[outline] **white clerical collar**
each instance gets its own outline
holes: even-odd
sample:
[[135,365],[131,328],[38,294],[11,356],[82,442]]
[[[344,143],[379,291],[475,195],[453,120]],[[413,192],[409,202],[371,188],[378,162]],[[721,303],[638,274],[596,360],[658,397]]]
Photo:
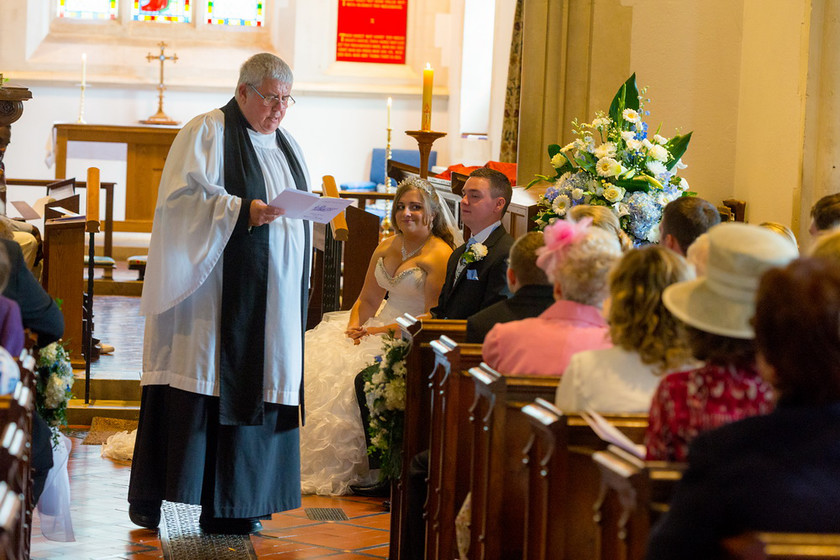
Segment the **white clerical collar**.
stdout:
[[494,230],[501,225],[501,221],[496,221],[489,226],[477,233],[472,234],[472,239],[474,239],[476,243],[484,243]]

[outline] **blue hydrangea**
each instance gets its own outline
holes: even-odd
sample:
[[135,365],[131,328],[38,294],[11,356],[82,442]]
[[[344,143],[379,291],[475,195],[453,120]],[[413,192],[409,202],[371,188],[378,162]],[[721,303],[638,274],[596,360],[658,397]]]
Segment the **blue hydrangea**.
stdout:
[[629,233],[639,240],[645,240],[651,227],[657,226],[661,218],[661,208],[655,201],[651,195],[645,192],[638,191],[633,193],[625,199],[629,210]]
[[545,197],[549,202],[553,202],[556,197],[560,194],[560,192],[558,188],[552,186],[547,189],[545,193]]

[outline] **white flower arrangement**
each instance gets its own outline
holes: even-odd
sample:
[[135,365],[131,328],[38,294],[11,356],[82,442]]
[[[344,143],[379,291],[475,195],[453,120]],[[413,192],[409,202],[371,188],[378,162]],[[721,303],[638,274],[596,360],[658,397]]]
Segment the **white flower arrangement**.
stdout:
[[379,455],[381,462],[381,479],[400,478],[402,462],[401,458],[406,390],[406,372],[405,359],[410,348],[409,343],[401,338],[396,338],[392,332],[383,337],[383,354],[362,371],[365,387],[366,399],[371,418],[368,430],[371,437],[371,446],[369,451]]
[[53,432],[53,446],[58,444],[58,428],[67,424],[66,411],[68,402],[72,397],[72,386],[75,381],[67,350],[61,342],[54,342],[49,345],[40,349],[36,366],[36,410],[51,428]]
[[485,258],[488,252],[487,248],[484,244],[476,242],[471,245],[469,249],[464,253],[462,257],[465,263],[469,264],[471,263],[478,262]]
[[643,106],[645,90],[639,93],[634,74],[621,86],[613,99],[608,113],[598,112],[591,123],[571,123],[577,139],[564,147],[554,144],[547,148],[555,176],[538,175],[527,187],[545,181],[553,183],[538,200],[537,226],[541,230],[558,219],[563,218],[571,207],[581,204],[600,205],[610,207],[618,216],[622,229],[631,236],[635,245],[658,241],[658,227],[663,206],[681,196],[692,195],[685,179],[677,176],[678,170],[686,167],[681,160],[688,146],[692,132],[667,138],[658,132],[648,139],[648,126],[642,118],[650,114]]

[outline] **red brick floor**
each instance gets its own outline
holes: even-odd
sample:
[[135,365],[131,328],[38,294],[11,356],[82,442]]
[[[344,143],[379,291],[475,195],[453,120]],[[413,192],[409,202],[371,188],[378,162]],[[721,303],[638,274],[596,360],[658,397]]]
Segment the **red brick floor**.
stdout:
[[[164,557],[157,532],[136,527],[128,520],[126,499],[130,466],[99,457],[100,445],[81,445],[83,435],[72,437],[73,447],[68,466],[71,484],[71,509],[76,541],[68,543],[47,541],[41,534],[37,514],[34,521],[31,559],[122,559],[143,560]],[[271,520],[263,522],[263,532],[251,536],[251,541],[258,558],[268,558],[281,560],[330,558],[336,560],[387,558],[390,515],[382,509],[381,500],[356,497],[335,497],[304,496],[301,509],[275,514]],[[325,522],[309,520],[302,508],[340,508],[350,520]],[[196,558],[207,558],[199,554]]]

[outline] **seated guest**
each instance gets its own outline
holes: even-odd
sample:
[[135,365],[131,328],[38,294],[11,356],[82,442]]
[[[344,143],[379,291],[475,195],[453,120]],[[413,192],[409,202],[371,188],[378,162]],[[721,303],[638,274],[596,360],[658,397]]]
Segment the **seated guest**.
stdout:
[[684,196],[667,204],[663,210],[662,218],[659,225],[660,237],[660,244],[684,256],[692,243],[701,235],[721,221],[720,214],[712,204],[701,198],[694,196]]
[[[24,347],[24,333],[20,308],[15,301],[7,297],[0,295],[0,345],[13,356],[19,356]],[[8,253],[2,245],[0,245],[0,294],[4,290],[10,276],[11,267]]]
[[606,412],[646,412],[650,409],[651,398],[664,373],[682,368],[692,361],[683,326],[665,307],[661,300],[662,290],[674,283],[693,279],[693,272],[681,256],[659,245],[651,245],[625,254],[609,275],[610,297],[604,307],[613,348],[585,351],[574,355],[564,373],[556,394],[556,406],[562,410],[571,411],[591,409]]
[[835,228],[840,227],[840,193],[835,193],[823,197],[815,203],[811,210],[811,214],[812,220],[809,228],[809,232],[814,238]]
[[542,232],[531,231],[518,239],[511,248],[508,260],[507,277],[508,288],[513,295],[509,298],[494,304],[467,318],[466,341],[472,343],[482,343],[488,331],[496,324],[537,316],[544,311],[554,302],[553,287],[542,269],[536,265],[536,251],[545,244]]
[[759,371],[774,387],[778,402],[773,413],[736,422],[700,436],[691,445],[688,468],[674,494],[669,511],[652,532],[647,558],[651,560],[723,558],[726,549],[750,539],[735,537],[755,531],[806,533],[840,533],[840,484],[840,352],[840,267],[819,259],[801,259],[780,270],[769,270],[760,281],[754,322]]
[[810,250],[810,256],[829,260],[840,266],[840,229],[825,234],[818,237],[815,243]]
[[616,236],[623,251],[626,251],[633,248],[632,240],[621,228],[619,220],[615,212],[605,206],[589,205],[580,205],[574,206],[569,210],[568,215],[573,220],[578,222],[587,217],[592,218],[592,226],[603,229]]
[[779,235],[761,227],[739,223],[724,223],[709,230],[709,252],[706,276],[695,280],[673,284],[663,291],[663,301],[668,310],[688,326],[688,339],[694,358],[705,361],[704,367],[667,375],[661,382],[652,400],[645,440],[648,460],[686,461],[688,445],[698,434],[746,417],[768,413],[773,407],[773,390],[756,370],[751,319],[754,313],[755,295],[759,278],[767,270],[784,265],[797,257],[797,250]]
[[768,221],[758,224],[761,226],[777,233],[783,236],[791,242],[798,249],[799,245],[795,235],[789,227],[783,224],[776,222]]
[[610,347],[607,325],[601,314],[601,307],[607,295],[607,273],[621,255],[621,249],[616,238],[603,230],[590,226],[591,219],[587,218],[578,223],[561,219],[545,229],[545,247],[540,249],[537,263],[553,282],[555,303],[537,317],[495,325],[488,334],[483,345],[483,359],[492,367],[501,372],[510,373],[559,376],[563,373],[572,355],[580,351]]

